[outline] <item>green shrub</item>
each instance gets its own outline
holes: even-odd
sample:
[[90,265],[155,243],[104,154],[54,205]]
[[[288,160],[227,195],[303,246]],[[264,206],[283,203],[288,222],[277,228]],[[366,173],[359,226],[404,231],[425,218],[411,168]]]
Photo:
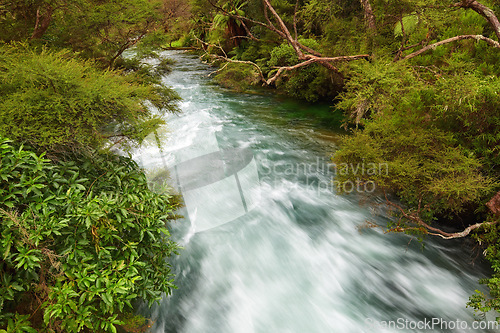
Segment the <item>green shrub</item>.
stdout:
[[92,62],[73,59],[68,51],[53,52],[43,49],[39,52],[22,45],[13,46],[3,45],[0,49],[0,96],[2,100],[0,107],[0,135],[8,136],[17,141],[26,142],[47,150],[57,150],[64,146],[64,151],[86,146],[101,148],[111,140],[131,144],[139,143],[164,122],[160,115],[154,114],[149,106],[151,105],[162,111],[173,111],[178,97],[172,90],[149,82],[137,83],[137,76],[124,76],[116,71],[101,71],[94,67]]
[[[27,317],[35,328],[50,332],[116,332],[120,313],[131,311],[133,301],[141,299],[151,304],[161,298],[163,293],[169,294],[174,287],[170,264],[166,259],[177,252],[178,245],[170,240],[167,225],[179,203],[176,197],[154,193],[149,190],[146,177],[132,160],[123,157],[102,155],[75,158],[73,162],[52,163],[43,157],[21,147],[16,149],[9,140],[0,137],[0,229],[2,236],[0,244],[0,328],[8,329],[17,321],[28,327]],[[26,327],[25,332],[33,332]]]
[[[319,99],[332,98],[336,95],[340,87],[336,85],[331,73],[319,65],[315,64],[309,66],[285,73],[276,83],[277,88],[282,90],[287,94],[294,97],[312,102],[318,101]],[[274,75],[277,70],[272,67],[291,66],[299,63],[299,59],[292,46],[286,44],[282,44],[274,48],[271,52],[271,56],[267,64],[270,69],[268,76]],[[318,42],[312,39],[298,39],[302,44],[314,49],[318,50],[319,46]]]
[[216,82],[221,85],[227,88],[233,89],[241,92],[249,89],[252,85],[256,85],[260,82],[260,78],[256,68],[251,65],[238,63],[230,63],[214,77]]

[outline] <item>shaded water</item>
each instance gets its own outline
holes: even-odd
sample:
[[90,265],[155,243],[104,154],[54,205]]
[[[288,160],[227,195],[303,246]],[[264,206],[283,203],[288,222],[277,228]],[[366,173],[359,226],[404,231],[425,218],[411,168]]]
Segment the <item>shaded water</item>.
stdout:
[[[323,124],[332,124],[332,119],[314,118],[309,106],[275,96],[235,94],[213,85],[207,77],[209,70],[196,57],[177,52],[170,52],[165,55],[178,61],[173,72],[163,80],[183,97],[182,114],[169,116],[165,130],[168,136],[161,151],[152,145],[137,152],[135,158],[148,172],[152,179],[165,178],[165,170],[169,170],[172,186],[180,190],[186,199],[185,218],[173,224],[172,235],[184,248],[179,256],[172,261],[179,289],[150,310],[142,309],[155,320],[152,332],[221,333],[266,332],[354,332],[389,332],[404,328],[408,331],[443,332],[446,324],[455,332],[490,332],[486,329],[468,330],[459,327],[473,326],[473,312],[465,306],[468,298],[479,286],[477,281],[486,274],[485,267],[478,262],[472,266],[472,251],[459,241],[427,240],[424,247],[406,235],[385,234],[378,228],[361,228],[368,219],[380,225],[387,225],[387,218],[374,215],[372,206],[363,204],[363,195],[338,196],[331,185],[334,175],[328,158],[336,148],[339,133],[326,130]],[[396,321],[389,330],[378,327],[385,321]],[[373,194],[368,196],[372,202],[383,202]],[[434,319],[435,326],[421,326]],[[326,112],[324,106],[315,111]]]

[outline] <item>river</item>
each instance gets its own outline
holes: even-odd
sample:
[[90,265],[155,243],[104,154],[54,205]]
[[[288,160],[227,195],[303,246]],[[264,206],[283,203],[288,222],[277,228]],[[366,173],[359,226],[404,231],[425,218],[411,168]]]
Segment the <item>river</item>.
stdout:
[[314,116],[331,112],[324,106],[312,106],[274,95],[233,93],[215,85],[208,77],[210,69],[195,56],[176,51],[166,51],[165,56],[177,60],[173,72],[164,78],[164,83],[174,88],[182,96],[181,113],[168,116],[161,150],[152,144],[137,151],[133,156],[146,170],[151,180],[168,180],[172,187],[183,194],[187,206],[181,213],[186,217],[172,224],[172,237],[184,247],[180,255],[172,260],[178,288],[159,305],[141,311],[154,319],[152,332],[219,333],[288,332],[293,333],[354,332],[495,332],[487,329],[468,330],[474,323],[473,311],[465,307],[468,297],[481,287],[477,281],[488,274],[487,266],[477,258],[467,243],[428,238],[423,245],[405,234],[385,234],[381,228],[368,227],[366,220],[384,227],[387,223],[382,207],[372,203],[384,203],[370,187],[346,195],[338,195],[331,184],[335,179],[335,171],[328,159],[335,150],[341,133],[334,119]]

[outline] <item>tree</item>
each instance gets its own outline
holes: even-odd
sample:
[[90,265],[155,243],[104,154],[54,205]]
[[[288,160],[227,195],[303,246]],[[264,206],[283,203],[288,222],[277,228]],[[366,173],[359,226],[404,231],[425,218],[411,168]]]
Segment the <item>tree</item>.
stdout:
[[369,0],[360,0],[362,6],[364,11],[364,16],[366,24],[368,28],[372,32],[376,32],[377,28],[376,27],[375,15],[374,15],[372,7]]
[[3,41],[22,41],[29,38],[34,42],[41,42],[46,45],[69,48],[88,58],[93,58],[102,62],[104,66],[112,66],[118,57],[122,55],[124,51],[135,45],[149,33],[158,29],[163,26],[163,21],[161,9],[163,4],[161,0],[128,0],[118,2],[114,1],[82,0],[47,0],[34,2],[27,1],[8,1],[6,5],[6,12],[0,20],[0,27],[8,33],[3,36]]
[[[135,300],[143,300],[151,304],[175,288],[168,258],[177,253],[177,244],[170,240],[167,223],[176,216],[173,212],[179,205],[179,197],[150,192],[145,175],[131,159],[109,153],[114,146],[124,149],[138,144],[163,123],[162,113],[176,110],[177,93],[160,85],[159,72],[168,71],[168,61],[161,61],[155,70],[135,59],[120,57],[126,49],[142,41],[159,21],[158,1],[140,0],[121,1],[48,0],[44,1],[5,1],[0,6],[0,26],[3,42],[0,46],[0,225],[2,237],[0,244],[0,332],[116,332]],[[110,68],[119,64],[126,68],[119,71]]]
[[[349,56],[327,57],[300,42],[297,33],[297,23],[295,18],[293,24],[295,33],[293,37],[289,29],[269,0],[263,0],[263,11],[266,22],[257,21],[241,15],[237,12],[233,13],[225,9],[210,1],[213,6],[224,13],[224,14],[237,20],[246,27],[246,23],[250,23],[258,25],[267,29],[275,33],[292,47],[300,63],[290,66],[284,66],[277,68],[274,75],[264,82],[267,85],[273,85],[280,76],[286,71],[290,71],[311,65],[316,63],[332,71],[337,74],[339,78],[343,79],[343,75],[331,62],[342,62],[368,58],[368,54]],[[245,30],[252,36],[251,32],[246,28]],[[276,25],[272,22],[274,18]],[[296,18],[296,11],[293,16]],[[225,60],[229,60],[225,56]]]

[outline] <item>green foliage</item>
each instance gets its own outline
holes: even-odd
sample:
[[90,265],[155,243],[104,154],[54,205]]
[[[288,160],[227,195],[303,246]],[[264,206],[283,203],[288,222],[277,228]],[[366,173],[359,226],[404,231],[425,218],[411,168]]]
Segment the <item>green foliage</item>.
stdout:
[[284,43],[272,49],[268,63],[269,67],[280,66],[287,66],[294,65],[298,63],[298,57],[294,50],[292,46],[286,43]]
[[419,22],[419,17],[415,14],[409,14],[411,15],[404,16],[396,25],[394,29],[394,33],[395,37],[399,37],[403,36],[403,28],[404,30],[404,34],[411,34],[416,29]]
[[[486,313],[492,310],[499,312],[500,310],[500,245],[498,240],[500,229],[498,225],[489,225],[484,228],[484,232],[475,234],[474,237],[478,242],[486,247],[484,253],[486,258],[491,264],[493,271],[492,277],[480,280],[481,283],[487,285],[489,289],[489,296],[477,289],[475,294],[470,297],[467,306],[473,308],[477,312]],[[495,218],[493,217],[489,217],[488,222],[495,223]]]
[[[337,153],[336,160],[340,163],[388,163],[390,173],[370,176],[383,187],[393,189],[410,205],[420,204],[433,214],[450,212],[455,213],[461,212],[472,204],[477,205],[494,194],[495,184],[492,178],[495,174],[488,171],[496,162],[499,139],[498,129],[500,125],[497,109],[500,105],[500,98],[495,93],[500,80],[492,78],[481,78],[469,73],[458,73],[444,80],[430,71],[432,81],[421,80],[428,72],[419,72],[405,64],[384,65],[384,60],[372,63],[362,62],[357,65],[338,106],[349,112],[356,121],[364,124],[363,130],[356,131],[353,136],[345,138],[343,149]],[[357,176],[348,174],[346,180]],[[371,114],[370,120],[361,120]]]
[[[346,90],[338,106],[350,113],[357,123],[370,114],[381,114],[380,119],[390,117],[402,125],[423,126],[431,131],[436,128],[451,134],[455,141],[451,145],[464,147],[474,156],[482,161],[485,171],[499,164],[500,130],[500,116],[497,111],[500,106],[500,98],[497,93],[500,88],[500,79],[492,76],[484,76],[477,72],[472,73],[454,68],[453,74],[444,77],[432,67],[412,66],[402,63],[396,63],[388,67],[385,60],[381,59],[372,63],[360,62],[351,67],[353,71],[351,79],[346,86]],[[490,176],[495,176],[495,172],[489,172]]]
[[133,333],[147,332],[148,330],[151,326],[151,320],[139,315],[127,314],[125,315],[120,317],[120,318],[123,322],[124,323],[120,326],[124,328],[126,332],[135,332]]
[[406,64],[402,63],[386,64],[391,61],[383,57],[372,62],[360,61],[351,65],[351,79],[346,83],[345,90],[337,106],[349,113],[350,117],[354,119],[357,124],[366,116],[370,115],[373,111],[383,113],[389,112],[400,105],[401,99],[404,101],[407,96],[411,96],[413,91],[420,89],[421,84],[410,71]]
[[[40,1],[22,0],[0,3],[0,98],[0,233],[0,332],[115,332],[136,300],[155,302],[174,287],[168,257],[177,253],[178,246],[168,238],[167,222],[175,217],[172,212],[179,206],[178,198],[149,191],[145,175],[131,159],[101,153],[117,144],[123,149],[138,144],[164,122],[162,116],[165,111],[176,111],[177,93],[161,85],[161,76],[169,72],[171,63],[150,51],[168,41],[161,30],[163,1],[157,0],[48,0]],[[136,45],[137,58],[123,58],[122,53]],[[146,64],[140,57],[149,59],[154,65]],[[45,156],[55,160],[61,159],[65,162],[51,162]],[[22,143],[28,144],[32,148],[24,149]]]
[[248,90],[252,86],[260,82],[260,78],[256,68],[251,65],[238,63],[229,63],[224,69],[217,74],[214,78],[217,83],[223,86],[240,92]]
[[[499,188],[499,169],[500,125],[499,118],[500,98],[497,94],[500,82],[497,76],[485,76],[483,70],[474,70],[474,65],[464,62],[464,53],[457,52],[447,60],[448,66],[439,67],[395,63],[388,65],[388,60],[380,59],[371,63],[361,62],[351,67],[353,71],[339,105],[364,127],[343,140],[343,147],[335,156],[335,163],[349,165],[385,165],[384,172],[358,174],[351,168],[339,173],[339,181],[375,181],[380,188],[394,191],[405,204],[407,213],[414,214],[428,223],[445,216],[449,222],[461,214],[475,214],[478,223],[486,219],[485,204]],[[498,226],[486,226],[474,236],[486,248],[486,258],[490,261],[495,272],[491,278],[480,281],[490,288],[490,297],[479,292],[470,298],[468,305],[479,311],[499,310],[500,282],[498,268],[500,263],[498,233]],[[412,221],[400,220],[398,227],[409,227]],[[430,59],[415,59],[427,63]],[[485,221],[493,222],[491,217]]]
[[100,148],[111,138],[127,139],[129,144],[139,143],[163,122],[160,115],[153,114],[148,106],[151,105],[162,111],[174,111],[177,95],[170,89],[157,85],[135,83],[136,76],[124,76],[115,71],[100,72],[91,62],[73,59],[68,51],[55,52],[43,49],[39,52],[22,45],[14,46],[0,46],[0,94],[2,101],[0,108],[0,135],[8,135],[15,140],[24,141],[46,149],[56,150],[62,146],[77,148],[84,146]]
[[[289,95],[312,102],[315,102],[322,98],[333,97],[338,91],[331,74],[321,66],[314,64],[303,69],[287,73],[280,78],[276,86],[283,90]],[[285,66],[292,66],[300,62],[293,48],[288,44],[282,44],[272,49],[269,60],[267,64],[269,68]],[[313,39],[298,39],[302,44],[314,49],[319,49],[319,43]],[[272,75],[277,71],[270,69],[268,76]]]
[[[172,217],[172,213],[178,206],[177,198],[150,192],[146,178],[131,159],[115,156],[98,155],[76,158],[72,162],[51,163],[43,156],[22,148],[15,148],[9,140],[0,139],[0,226],[2,237],[0,245],[0,326],[10,332],[33,332],[23,314],[31,314],[30,319],[48,331],[78,332],[83,330],[93,332],[116,332],[116,325],[121,324],[117,314],[132,310],[132,302],[139,298],[151,303],[160,300],[163,293],[169,293],[174,288],[170,266],[165,259],[177,252],[178,246],[170,240],[166,224]],[[14,325],[18,327],[17,331],[9,329]],[[33,314],[30,309],[37,309]]]
[[341,6],[337,3],[332,3],[331,1],[315,0],[310,0],[305,3],[301,10],[298,14],[300,18],[304,23],[304,33],[308,35],[320,35],[324,33],[324,29],[328,24],[341,9]]
[[[351,136],[344,138],[342,149],[335,154],[336,165],[384,165],[383,172],[362,173],[352,167],[341,171],[338,177],[340,182],[348,180],[375,181],[379,187],[396,191],[399,196],[406,204],[424,207],[427,214],[425,218],[431,220],[437,214],[455,214],[463,212],[471,204],[477,204],[495,189],[494,181],[481,173],[481,162],[466,150],[457,145],[452,135],[436,128],[428,128],[424,116],[410,114],[415,110],[400,111],[390,116],[380,115],[367,123],[362,131],[358,130]],[[404,126],[408,121],[412,122],[412,126]],[[419,126],[420,121],[424,126]]]
[[113,64],[123,51],[136,44],[149,32],[160,26],[162,22],[161,12],[162,0],[126,0],[122,1],[98,0],[53,0],[39,1],[23,0],[8,2],[7,7],[7,14],[0,16],[0,30],[5,31],[1,39],[8,42],[13,41],[23,41],[31,37],[38,17],[40,21],[47,19],[50,23],[41,36],[38,42],[48,46],[71,49],[79,53],[81,57],[97,59],[106,67]]

